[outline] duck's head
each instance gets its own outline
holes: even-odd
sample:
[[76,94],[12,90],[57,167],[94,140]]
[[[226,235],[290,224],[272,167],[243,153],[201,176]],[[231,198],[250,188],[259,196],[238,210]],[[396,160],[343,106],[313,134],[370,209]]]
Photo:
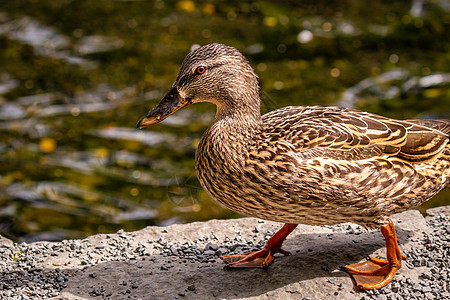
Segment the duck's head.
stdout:
[[238,50],[232,47],[216,43],[199,47],[187,55],[180,68],[179,73],[171,89],[161,102],[150,111],[147,116],[138,122],[137,127],[143,128],[160,122],[176,111],[193,103],[200,102],[211,102],[217,106],[217,118],[229,115],[248,115],[260,118],[260,105],[258,81],[256,75],[246,59]]

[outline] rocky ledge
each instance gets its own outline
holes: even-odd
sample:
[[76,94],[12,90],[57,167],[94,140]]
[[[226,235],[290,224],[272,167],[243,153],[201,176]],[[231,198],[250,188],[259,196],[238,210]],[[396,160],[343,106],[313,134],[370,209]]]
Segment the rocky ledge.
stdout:
[[165,227],[149,227],[139,231],[95,235],[82,240],[65,240],[61,242],[43,242],[16,244],[0,236],[0,299],[239,299],[450,299],[450,206],[428,210],[425,219],[419,212],[414,210],[395,215],[392,219],[396,225],[400,247],[408,258],[392,283],[381,290],[358,293],[353,291],[351,279],[346,273],[340,271],[338,267],[364,260],[366,256],[385,257],[384,241],[380,231],[368,232],[356,225],[348,223],[335,226],[315,226],[299,225],[286,241],[283,248],[292,252],[291,256],[277,258],[267,271],[260,269],[223,270],[224,263],[217,256],[262,248],[265,240],[280,228],[281,224],[250,218],[231,220],[218,220]]

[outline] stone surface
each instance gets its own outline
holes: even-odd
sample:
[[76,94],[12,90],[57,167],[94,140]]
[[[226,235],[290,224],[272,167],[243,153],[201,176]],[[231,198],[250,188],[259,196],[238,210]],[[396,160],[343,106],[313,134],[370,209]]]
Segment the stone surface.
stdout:
[[426,219],[417,211],[408,211],[391,217],[396,226],[400,247],[408,258],[392,283],[382,290],[362,293],[354,292],[350,277],[337,269],[341,266],[364,260],[367,255],[385,258],[384,239],[379,231],[368,232],[356,225],[348,223],[335,226],[314,226],[300,225],[287,239],[283,247],[293,255],[278,257],[267,271],[260,269],[223,270],[224,263],[217,256],[227,253],[235,253],[260,249],[268,238],[280,228],[282,224],[250,218],[231,220],[218,220],[165,227],[149,227],[136,232],[95,235],[82,240],[67,240],[60,242],[40,242],[29,244],[15,244],[4,238],[0,238],[0,298],[22,299],[37,298],[70,299],[403,299],[412,295],[417,299],[445,299],[450,284],[449,263],[449,232],[450,208],[444,207],[430,210]]
[[426,212],[427,216],[437,216],[441,214],[443,214],[449,216],[450,216],[450,206],[442,206],[444,207],[439,207],[428,209]]
[[4,237],[3,238],[0,234],[0,245],[4,246],[5,245],[11,245],[12,247],[13,243],[11,240],[10,240]]

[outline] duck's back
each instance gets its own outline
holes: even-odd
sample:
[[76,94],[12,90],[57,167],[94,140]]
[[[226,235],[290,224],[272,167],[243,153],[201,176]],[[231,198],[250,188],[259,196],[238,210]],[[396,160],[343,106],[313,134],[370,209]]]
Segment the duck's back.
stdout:
[[303,156],[322,156],[338,159],[357,160],[375,157],[394,157],[411,163],[431,161],[442,153],[449,142],[450,120],[410,120],[400,121],[352,109],[315,106],[310,107],[292,106],[273,111],[263,116],[264,127],[263,131],[264,139],[276,142],[282,141],[291,144]]
[[284,202],[276,197],[265,206],[269,208],[284,205],[277,213],[266,217],[284,222],[316,224],[336,223],[350,221],[369,226],[377,226],[384,222],[389,215],[419,205],[450,184],[450,147],[448,133],[450,126],[450,120],[419,120],[399,121],[351,109],[317,107],[286,107],[269,113],[263,116],[263,129],[261,137],[249,153],[246,171],[267,191],[281,191],[277,194],[284,195]]

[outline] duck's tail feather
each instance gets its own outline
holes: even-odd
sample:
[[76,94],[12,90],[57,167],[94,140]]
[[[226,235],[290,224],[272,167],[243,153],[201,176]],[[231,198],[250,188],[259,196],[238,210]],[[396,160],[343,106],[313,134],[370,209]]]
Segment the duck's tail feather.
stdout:
[[450,120],[446,119],[414,119],[412,120],[406,120],[406,123],[407,122],[415,124],[433,129],[438,130],[446,134],[450,134]]

